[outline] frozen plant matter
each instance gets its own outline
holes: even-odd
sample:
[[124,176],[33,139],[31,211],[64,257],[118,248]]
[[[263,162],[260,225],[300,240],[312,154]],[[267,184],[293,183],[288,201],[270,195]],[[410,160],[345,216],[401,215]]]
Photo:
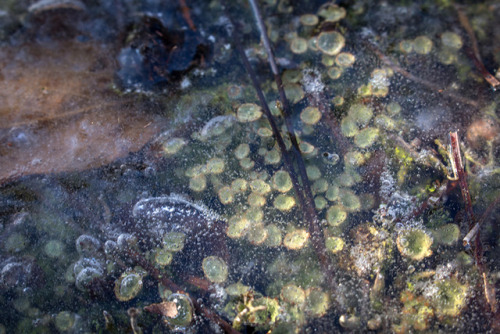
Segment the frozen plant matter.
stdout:
[[[500,40],[494,32],[499,7],[489,1],[451,6],[449,2],[291,1],[210,2],[204,1],[86,1],[44,1],[28,6],[23,1],[0,4],[3,20],[0,28],[3,98],[1,135],[3,164],[0,193],[0,333],[98,332],[137,333],[177,332],[194,333],[300,333],[353,331],[378,333],[439,332],[479,333],[498,330],[498,232],[493,223],[498,220],[499,184],[499,103],[493,73],[500,61],[496,53]],[[459,130],[450,152],[447,132]]]

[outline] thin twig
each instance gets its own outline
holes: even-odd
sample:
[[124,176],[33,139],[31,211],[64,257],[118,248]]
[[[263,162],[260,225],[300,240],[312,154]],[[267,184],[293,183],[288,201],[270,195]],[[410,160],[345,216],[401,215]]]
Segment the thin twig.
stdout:
[[474,245],[474,256],[477,268],[482,277],[485,298],[491,312],[495,313],[498,318],[497,310],[498,312],[497,303],[495,297],[495,288],[488,282],[486,270],[482,257],[483,252],[480,237],[479,223],[477,224],[474,216],[470,194],[466,178],[467,177],[463,167],[459,144],[458,134],[456,130],[455,132],[450,132],[451,157],[454,161],[454,164],[456,169],[455,173],[458,177],[458,182],[460,186],[463,199],[465,204],[465,208],[469,221],[469,233],[473,231],[477,227],[477,232],[472,233],[476,235]]
[[187,23],[189,27],[192,31],[196,31],[196,28],[193,21],[192,21],[189,8],[187,5],[185,0],[179,0],[180,9],[184,19]]
[[471,241],[476,237],[480,227],[489,216],[493,210],[497,208],[498,204],[500,204],[500,196],[498,196],[488,207],[479,220],[469,232],[463,240],[463,243],[464,247],[469,248],[470,246],[470,241]]
[[431,91],[439,93],[446,97],[459,102],[465,104],[469,105],[475,108],[479,108],[479,104],[475,101],[466,98],[443,89],[439,86],[429,81],[420,78],[412,74],[398,65],[391,59],[387,56],[382,53],[373,43],[366,41],[366,43],[370,49],[374,52],[383,63],[391,68],[395,72],[399,73],[406,78],[425,87]]
[[292,162],[287,152],[286,146],[276,123],[272,115],[265,98],[259,81],[249,62],[247,57],[239,42],[235,34],[234,43],[240,55],[240,57],[256,91],[262,108],[271,126],[274,138],[277,142],[282,154],[284,161],[284,165],[290,175],[293,184],[296,191],[299,203],[303,209],[306,206],[299,182],[298,177],[294,170]]
[[470,194],[466,178],[466,174],[463,167],[462,159],[459,144],[458,134],[456,130],[455,132],[450,132],[451,158],[454,162],[454,168],[457,168],[455,173],[458,178],[459,183],[463,198],[466,212],[469,219],[469,229],[472,229],[476,221],[474,216]]
[[[331,268],[330,263],[325,246],[323,234],[319,224],[319,218],[313,201],[313,197],[305,166],[299,147],[291,119],[291,107],[289,101],[286,96],[280,74],[279,74],[271,44],[267,35],[263,20],[255,0],[249,0],[254,15],[261,34],[261,38],[265,47],[268,56],[268,60],[276,82],[282,105],[283,105],[284,119],[290,140],[292,144],[292,149],[299,172],[302,183],[302,187],[297,183],[296,191],[298,196],[304,196],[302,200],[305,220],[309,225],[309,231],[311,236],[313,247],[319,259],[323,271],[330,279]],[[283,155],[286,155],[286,151],[282,151]],[[330,284],[333,289],[333,284]],[[303,195],[299,194],[303,192]]]
[[486,81],[492,86],[493,90],[495,90],[500,86],[500,82],[486,69],[482,61],[477,41],[472,27],[461,6],[455,4],[455,8],[457,12],[460,23],[467,33],[469,37],[470,41],[472,45],[472,52],[467,52],[468,56],[472,59],[476,67]]
[[[289,173],[300,205],[303,210],[304,220],[309,223],[309,231],[311,235],[312,243],[319,260],[326,279],[330,281],[332,277],[331,272],[331,268],[325,247],[323,235],[319,226],[319,220],[312,201],[312,192],[309,185],[304,166],[303,171],[304,177],[301,172],[302,187],[296,174],[282,137],[267,104],[258,80],[248,60],[236,37],[234,44],[235,44],[245,67],[257,92],[258,97],[263,110],[271,126],[275,138],[282,153],[285,167]],[[330,284],[332,289],[335,288],[334,284]],[[305,188],[306,194],[302,193]]]
[[[163,274],[140,254],[132,250],[127,250],[127,256],[139,265],[149,273],[152,277],[170,290],[175,291],[182,291],[181,287],[169,279]],[[209,308],[204,305],[200,304],[195,298],[190,298],[196,312],[201,315],[217,324],[223,329],[225,333],[238,334],[239,332],[234,329],[230,324],[223,319],[216,313]]]

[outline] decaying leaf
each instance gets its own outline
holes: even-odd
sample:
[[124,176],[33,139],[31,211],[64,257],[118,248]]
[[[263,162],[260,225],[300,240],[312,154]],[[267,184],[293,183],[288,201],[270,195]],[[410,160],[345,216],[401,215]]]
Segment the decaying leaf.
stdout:
[[178,313],[177,308],[175,303],[173,302],[172,302],[165,301],[160,303],[154,304],[144,307],[145,310],[151,313],[153,313],[172,318],[176,317]]

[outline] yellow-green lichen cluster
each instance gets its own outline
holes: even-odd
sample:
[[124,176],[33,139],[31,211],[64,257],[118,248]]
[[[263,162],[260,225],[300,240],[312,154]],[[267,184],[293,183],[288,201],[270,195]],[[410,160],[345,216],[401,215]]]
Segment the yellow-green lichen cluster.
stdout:
[[163,248],[160,248],[155,251],[155,264],[159,267],[164,267],[170,264],[173,258],[173,253]]
[[448,279],[443,281],[436,283],[437,291],[432,298],[435,309],[438,316],[447,316],[454,317],[460,314],[461,309],[465,306],[466,302],[467,291],[467,287],[455,279]]
[[433,43],[431,39],[424,35],[420,35],[422,36],[418,36],[412,40],[404,40],[399,43],[399,48],[401,52],[405,53],[409,53],[414,52],[421,55],[426,55],[431,52],[433,47]]
[[343,250],[345,242],[339,237],[327,237],[325,241],[325,245],[328,250],[335,254]]
[[324,53],[331,56],[338,54],[345,45],[345,38],[339,33],[335,31],[331,31],[329,32],[323,32],[318,35],[317,40],[317,45],[319,50]]
[[143,284],[143,276],[146,274],[142,268],[137,268],[135,269],[126,271],[115,281],[115,285],[114,290],[116,298],[120,301],[128,301],[134,298],[138,295],[142,288]]
[[293,231],[286,234],[283,240],[283,243],[286,248],[293,250],[295,250],[303,248],[306,244],[309,238],[309,234],[306,230],[300,229],[298,229]]
[[[437,99],[440,107],[457,99],[457,115],[446,121],[455,122],[459,117],[463,91],[484,79],[477,73],[471,73],[463,49],[463,37],[431,22],[425,33],[419,29],[381,30],[358,30],[367,13],[377,12],[369,1],[351,2],[344,8],[329,0],[314,13],[303,14],[292,0],[262,0],[265,27],[278,54],[283,87],[291,105],[290,115],[279,100],[278,84],[265,78],[264,64],[267,56],[252,24],[241,23],[245,49],[253,66],[258,64],[262,88],[277,126],[272,128],[251,85],[240,75],[228,77],[211,64],[226,64],[234,49],[224,38],[213,38],[213,58],[202,58],[205,66],[188,73],[185,79],[224,82],[219,89],[204,88],[201,95],[193,84],[174,111],[197,110],[194,114],[182,114],[185,126],[173,129],[153,142],[154,155],[147,155],[154,167],[144,170],[148,185],[121,192],[120,204],[130,204],[133,198],[165,191],[186,193],[191,199],[180,205],[150,208],[154,219],[147,220],[134,216],[123,223],[128,232],[141,229],[132,242],[123,243],[109,239],[103,255],[97,252],[66,270],[68,243],[43,224],[36,224],[33,235],[41,228],[49,237],[33,244],[34,237],[17,227],[40,220],[35,210],[26,221],[5,221],[3,285],[9,284],[8,260],[31,261],[33,245],[43,256],[35,262],[49,275],[48,262],[60,263],[65,281],[77,285],[81,296],[91,295],[112,276],[117,304],[126,307],[140,296],[139,306],[145,302],[141,291],[154,281],[174,281],[190,293],[180,293],[159,283],[157,296],[171,309],[162,314],[163,330],[153,317],[140,317],[139,325],[161,331],[190,332],[209,328],[215,330],[219,315],[237,330],[267,333],[299,333],[333,323],[326,331],[339,330],[358,332],[438,332],[471,327],[463,324],[481,313],[467,305],[469,295],[477,293],[468,281],[480,279],[473,257],[460,249],[460,226],[452,223],[457,208],[442,200],[453,190],[442,171],[448,157],[446,152],[438,159],[426,147],[438,126],[421,140],[415,135],[425,132],[426,113],[413,114],[421,92],[428,98],[424,109],[430,109]],[[18,295],[20,287],[1,286],[12,297],[4,301],[25,318],[13,332],[37,332],[26,325],[40,322],[40,333],[52,328],[62,332],[74,332],[83,308],[49,312],[38,310],[34,298]],[[462,142],[475,208],[483,208],[476,173],[486,166],[492,169],[480,176],[487,180],[496,174],[494,140],[481,152],[475,152],[467,141]],[[96,205],[91,198],[88,205],[103,206],[104,227],[122,219],[122,215],[114,216],[117,205],[109,208],[100,197]],[[140,332],[134,320],[116,312],[117,330]],[[75,277],[84,261],[100,267],[88,275],[85,288]],[[57,281],[52,305],[65,305],[66,285]],[[444,67],[447,77],[440,78],[441,91],[425,80],[439,75]],[[194,297],[197,313],[213,307],[206,318],[191,327],[195,319]],[[448,216],[436,223],[429,212],[451,210]],[[129,268],[143,256],[152,277],[139,267]],[[440,62],[433,73],[417,72],[432,61]],[[474,31],[480,36],[482,15],[472,18]],[[487,112],[495,123],[495,103],[476,112]],[[361,34],[371,34],[361,45],[354,40]],[[74,215],[59,219],[69,226]],[[211,2],[204,7],[214,11],[218,2]],[[283,139],[284,148],[277,140],[276,128]],[[439,140],[432,147],[444,153]],[[370,60],[365,57],[365,41],[369,48]],[[466,134],[469,140],[471,127],[464,123]],[[288,120],[295,132],[297,143],[290,132]],[[177,94],[176,90],[168,91],[168,99]],[[113,320],[105,312],[106,326]],[[427,210],[415,215],[425,203]],[[191,106],[185,100],[200,100]],[[481,230],[491,234],[486,223]],[[444,111],[434,124],[442,122]],[[54,194],[36,192],[48,198]],[[218,52],[225,50],[225,60]]]
[[282,211],[286,212],[291,210],[295,205],[295,199],[293,196],[283,195],[285,194],[281,194],[277,196],[276,196],[273,202],[274,207],[279,210]]
[[61,332],[67,332],[71,331],[74,326],[76,322],[76,319],[75,314],[68,311],[61,311],[56,315],[54,320],[57,330]]
[[300,116],[301,120],[306,124],[311,125],[318,123],[321,118],[321,113],[318,108],[314,107],[307,107],[301,112]]
[[333,226],[337,226],[344,222],[345,221],[347,217],[347,213],[342,206],[338,205],[332,205],[327,211],[326,215],[326,219],[329,224]]
[[252,122],[257,120],[262,116],[262,112],[260,107],[257,105],[253,103],[246,103],[241,105],[240,105],[237,110],[237,119],[241,122],[245,123]]
[[409,230],[405,230],[400,233],[397,238],[397,245],[398,249],[402,256],[418,261],[423,259],[433,254],[431,248],[433,241],[432,237],[421,229],[411,229]]
[[[329,258],[347,273],[374,282],[369,304],[380,312],[384,307],[378,299],[384,299],[384,285],[377,277],[384,277],[388,265],[395,262],[414,263],[432,255],[432,244],[451,246],[458,240],[456,225],[447,225],[425,231],[421,228],[404,227],[397,231],[388,217],[384,222],[357,224],[357,217],[369,220],[367,213],[377,205],[379,198],[376,193],[363,193],[366,172],[373,173],[373,160],[378,158],[378,148],[385,149],[393,137],[402,135],[396,131],[404,130],[403,106],[388,99],[395,69],[386,65],[371,68],[352,91],[352,96],[339,89],[342,80],[336,80],[357,70],[362,55],[343,51],[346,43],[345,30],[320,29],[322,23],[340,21],[345,15],[345,10],[329,2],[315,14],[301,15],[299,30],[286,33],[284,38],[297,61],[313,54],[318,55],[318,64],[324,71],[297,68],[284,70],[282,77],[285,92],[294,108],[291,118],[296,129],[298,149],[304,158],[307,180],[302,180],[302,175],[288,169],[282,154],[291,154],[292,144],[284,119],[283,106],[272,96],[269,105],[285,143],[285,152],[278,146],[272,129],[255,100],[241,104],[242,99],[232,102],[232,117],[238,121],[230,124],[210,141],[201,142],[194,136],[191,151],[201,154],[185,157],[192,160],[192,167],[185,172],[191,190],[196,198],[211,204],[215,197],[226,225],[226,234],[233,245],[244,247],[245,251],[263,251],[272,247],[278,258],[267,264],[266,272],[274,278],[265,288],[266,298],[245,285],[240,291],[232,285],[227,290],[232,299],[225,308],[236,327],[248,324],[267,329],[275,319],[286,319],[274,328],[300,329],[308,317],[321,317],[329,311],[330,295],[317,286],[324,283],[320,268],[310,268],[292,256],[311,256],[313,246],[307,222],[301,221],[301,204],[291,179],[299,181],[299,188],[309,181],[323,236],[323,242]],[[427,330],[431,319],[438,313],[435,299],[421,298],[423,303],[401,306],[410,315],[401,321],[401,327],[393,326],[394,330]],[[210,282],[222,284],[229,280],[228,267],[221,258],[210,256],[203,261],[203,271]],[[432,52],[434,44],[429,37],[420,36],[399,43],[400,50],[419,58]],[[314,104],[309,85],[312,81],[334,91],[336,95],[331,101],[330,109]],[[360,330],[362,322],[356,312],[341,315],[341,327]],[[442,34],[441,43],[443,48],[460,49],[456,35]],[[410,155],[405,151],[404,158],[386,162],[388,170],[408,163]],[[382,323],[378,314],[370,318],[368,328],[380,330]],[[269,304],[280,310],[281,318],[271,316],[268,308],[254,309]],[[266,95],[277,93],[276,83],[266,84]],[[215,264],[224,269],[215,274]],[[267,24],[270,32],[273,24],[270,20]],[[269,32],[277,40],[280,34]]]
[[181,138],[172,138],[163,143],[162,147],[163,151],[166,155],[173,155],[177,153],[187,144],[186,140],[185,140]]
[[202,268],[206,278],[211,282],[216,283],[222,283],[227,280],[228,274],[228,269],[227,265],[224,260],[219,257],[213,256],[209,256],[204,259],[202,263]]
[[326,2],[318,11],[318,15],[323,18],[328,22],[337,22],[341,20],[346,16],[346,9],[330,2]]
[[306,298],[305,302],[306,304],[305,308],[307,313],[313,317],[320,317],[324,316],[327,312],[330,306],[330,299],[329,295],[320,288],[313,287],[306,290]]

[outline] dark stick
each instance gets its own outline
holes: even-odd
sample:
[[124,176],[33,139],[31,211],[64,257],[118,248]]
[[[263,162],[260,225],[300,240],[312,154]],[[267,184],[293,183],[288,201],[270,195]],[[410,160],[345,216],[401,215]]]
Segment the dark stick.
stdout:
[[185,0],[179,0],[179,4],[182,15],[184,19],[187,23],[189,27],[192,31],[196,31],[196,28],[193,21],[192,21],[189,8],[187,5]]
[[[311,187],[307,175],[305,165],[299,147],[297,139],[291,120],[291,107],[284,90],[282,82],[275,59],[271,44],[267,35],[264,23],[258,7],[255,0],[248,0],[251,6],[260,31],[262,40],[266,49],[268,56],[268,60],[276,82],[284,112],[284,118],[290,140],[292,144],[292,150],[295,157],[300,176],[302,182],[302,186],[297,185],[296,192],[299,193],[304,192],[303,201],[304,219],[309,225],[309,231],[311,236],[313,247],[319,259],[323,272],[330,277],[331,268],[330,263],[325,246],[324,239],[319,223],[318,215],[314,205]],[[286,151],[282,151],[284,156]]]
[[459,144],[458,134],[456,130],[455,132],[450,132],[450,141],[452,156],[453,161],[456,168],[458,179],[462,195],[464,202],[466,212],[469,219],[469,229],[472,229],[476,221],[474,216],[470,194],[466,178],[466,174],[463,168],[462,159]]
[[287,152],[286,146],[275,121],[268,106],[261,88],[260,83],[248,60],[245,53],[240,44],[235,34],[234,43],[240,55],[240,57],[247,72],[250,77],[255,90],[256,90],[262,108],[271,126],[274,138],[275,138],[282,153],[285,167],[289,173],[300,204],[302,208],[305,208],[305,201],[301,189],[297,174],[296,174],[291,160]]
[[483,252],[482,245],[480,238],[480,231],[474,216],[470,194],[466,178],[467,176],[463,167],[459,144],[458,133],[456,131],[450,133],[451,157],[453,159],[459,184],[464,202],[467,215],[469,219],[469,232],[473,231],[477,224],[477,230],[474,245],[474,256],[477,268],[482,277],[485,299],[491,310],[495,315],[495,320],[499,317],[497,305],[495,297],[494,287],[488,282],[486,270],[482,257]]
[[[311,235],[312,244],[320,263],[323,272],[331,290],[335,291],[336,287],[332,280],[332,267],[328,258],[323,235],[319,225],[319,220],[312,200],[312,193],[307,178],[307,174],[304,182],[307,186],[302,187],[295,172],[290,158],[287,152],[285,144],[268,106],[258,80],[237,38],[235,36],[234,43],[239,53],[247,72],[249,75],[255,88],[264,112],[270,123],[274,137],[277,141],[283,157],[285,167],[289,173],[301,207],[303,210],[304,221],[309,222],[309,231]],[[306,196],[304,196],[303,189],[306,189]],[[301,175],[303,180],[305,178]],[[303,168],[305,174],[305,168]]]
[[468,56],[472,59],[476,67],[486,81],[492,86],[493,90],[495,90],[500,86],[500,82],[486,69],[483,62],[482,62],[477,41],[472,27],[470,23],[461,6],[455,5],[459,20],[462,26],[466,31],[469,37],[469,39],[472,45],[472,52],[466,52]]
[[375,45],[367,41],[365,42],[369,49],[371,49],[383,63],[391,68],[395,72],[399,73],[406,78],[410,79],[410,80],[427,88],[428,90],[440,93],[444,96],[461,103],[469,105],[475,108],[479,108],[479,104],[475,101],[442,89],[443,88],[433,83],[426,80],[420,78],[412,74],[398,65],[392,60],[387,56],[382,53]]
[[[468,186],[466,178],[468,178],[463,168],[462,159],[460,151],[458,135],[457,131],[450,133],[451,158],[453,159],[454,165],[458,179],[458,181],[461,191],[466,213],[468,217],[469,232],[474,228],[476,221],[472,207],[472,203]],[[480,269],[483,273],[482,250],[482,245],[480,239],[480,231],[477,231],[477,236],[475,240],[474,255],[475,260],[476,264]]]
[[497,197],[488,207],[479,220],[469,232],[463,240],[464,247],[470,247],[470,241],[474,239],[476,237],[480,227],[483,223],[489,216],[493,210],[497,208],[500,203],[500,196],[497,196]]

